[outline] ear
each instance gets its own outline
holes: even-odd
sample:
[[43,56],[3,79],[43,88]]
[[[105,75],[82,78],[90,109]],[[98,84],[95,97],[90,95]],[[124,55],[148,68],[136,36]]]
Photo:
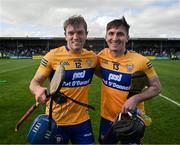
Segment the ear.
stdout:
[[66,31],[65,33],[64,31],[65,40],[67,41]]
[[107,32],[105,35],[105,41],[107,38]]
[[126,44],[129,40],[129,35],[127,35],[126,40]]

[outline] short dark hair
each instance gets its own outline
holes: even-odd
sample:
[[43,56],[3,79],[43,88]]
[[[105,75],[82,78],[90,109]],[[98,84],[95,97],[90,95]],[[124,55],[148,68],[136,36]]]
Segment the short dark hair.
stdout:
[[83,25],[86,33],[88,33],[87,26],[87,24],[85,20],[82,16],[78,15],[74,15],[70,17],[65,21],[63,27],[64,25],[64,30],[66,33],[66,29],[68,25],[70,25],[75,26],[75,27],[80,25],[81,23]]
[[122,26],[126,28],[125,29],[127,33],[128,37],[129,35],[129,30],[130,26],[126,21],[125,17],[124,16],[120,19],[116,19],[109,22],[106,27],[106,33],[109,29],[114,28],[118,28]]

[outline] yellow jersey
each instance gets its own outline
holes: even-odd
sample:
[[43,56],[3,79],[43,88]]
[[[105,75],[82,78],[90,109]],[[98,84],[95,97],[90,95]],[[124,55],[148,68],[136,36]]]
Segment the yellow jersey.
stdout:
[[[72,54],[66,46],[63,46],[58,48],[53,49],[49,52],[42,58],[41,63],[38,69],[38,72],[47,77],[48,77],[50,81],[52,77],[58,64],[63,63],[63,64],[65,68],[65,79],[63,83],[62,82],[62,87],[60,91],[69,97],[70,97],[76,100],[87,104],[88,102],[88,93],[91,81],[93,76],[97,61],[97,57],[95,53],[94,52],[83,49],[81,53],[79,54]],[[85,121],[89,119],[89,117],[88,112],[86,107],[79,105],[75,103],[70,100],[67,100],[67,102],[63,104],[57,104],[53,101],[53,109],[52,116],[58,125],[73,125],[78,124]],[[46,114],[49,114],[49,109],[50,101],[48,101],[46,105]]]
[[[133,51],[130,51],[126,50],[124,54],[122,56],[115,58],[110,54],[110,52],[109,48],[104,48],[98,55],[98,67],[100,67],[102,77],[101,96],[101,116],[106,119],[112,121],[113,121],[118,114],[121,110],[122,105],[124,104],[127,99],[131,85],[131,78],[133,73],[137,71],[144,71],[148,77],[149,78],[150,78],[156,75],[156,73],[152,66],[152,63],[145,57]],[[144,102],[140,103],[139,103],[137,107],[144,111]]]

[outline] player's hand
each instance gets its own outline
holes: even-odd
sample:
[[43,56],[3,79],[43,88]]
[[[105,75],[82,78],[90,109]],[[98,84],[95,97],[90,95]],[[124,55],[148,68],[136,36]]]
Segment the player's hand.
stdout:
[[133,111],[136,107],[137,103],[136,96],[135,95],[131,97],[132,98],[127,99],[123,106],[122,107],[121,112],[125,113]]
[[42,87],[38,87],[36,90],[35,95],[36,102],[37,102],[41,104],[45,104],[46,102],[46,95],[45,94],[46,88]]

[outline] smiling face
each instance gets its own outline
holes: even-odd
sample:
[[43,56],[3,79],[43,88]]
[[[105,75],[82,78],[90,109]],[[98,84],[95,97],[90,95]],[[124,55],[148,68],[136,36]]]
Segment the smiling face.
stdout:
[[74,15],[67,19],[64,23],[64,32],[65,38],[67,42],[67,46],[70,50],[70,52],[75,53],[81,53],[83,47],[87,38],[88,31],[87,30],[87,24],[84,18],[81,16]]
[[71,52],[76,53],[80,53],[85,43],[87,37],[87,33],[86,32],[83,25],[74,26],[72,25],[68,25],[65,32],[65,38],[67,42],[67,45]]
[[121,26],[117,27],[111,27],[111,28],[107,30],[106,35],[106,37],[105,38],[111,52],[113,51],[114,52],[119,54],[117,55],[120,55],[124,53],[126,48],[126,44],[128,41],[128,36],[126,30],[124,26]]

